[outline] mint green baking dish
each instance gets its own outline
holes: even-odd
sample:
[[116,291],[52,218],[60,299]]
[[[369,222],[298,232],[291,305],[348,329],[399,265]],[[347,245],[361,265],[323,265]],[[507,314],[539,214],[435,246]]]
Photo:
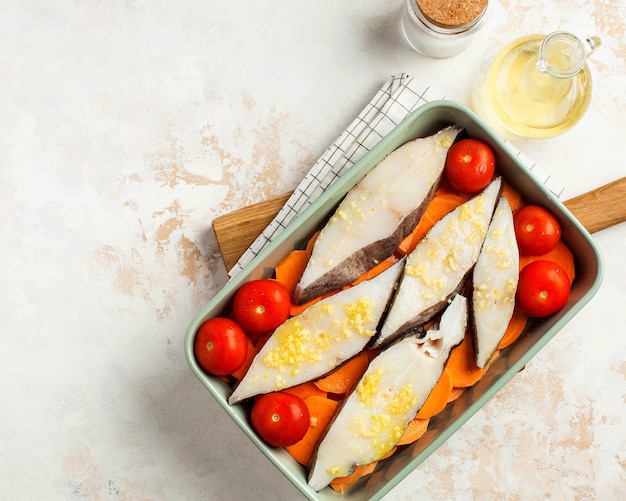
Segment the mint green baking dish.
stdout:
[[[284,230],[277,240],[268,245],[247,267],[236,275],[199,313],[189,326],[185,338],[185,352],[191,370],[225,411],[248,437],[303,495],[307,499],[325,501],[341,500],[350,501],[378,500],[384,496],[440,446],[511,379],[555,334],[567,324],[593,296],[601,284],[603,272],[602,260],[598,248],[586,230],[551,192],[536,179],[496,134],[469,110],[459,104],[447,100],[432,102],[422,106],[411,114],[374,148],[328,189],[298,218]],[[310,235],[323,223],[346,193],[371,169],[388,154],[409,140],[431,134],[450,124],[457,124],[465,128],[469,136],[485,141],[494,149],[499,170],[505,180],[522,193],[527,202],[540,204],[548,208],[561,221],[562,237],[573,252],[576,264],[576,276],[567,305],[556,314],[536,324],[514,344],[500,353],[484,377],[431,420],[426,434],[415,443],[401,448],[391,457],[379,463],[374,473],[363,479],[348,492],[339,494],[329,488],[316,492],[307,486],[307,471],[282,449],[273,448],[264,444],[251,428],[246,407],[242,405],[230,406],[227,401],[232,389],[221,380],[202,372],[194,357],[193,345],[197,328],[207,319],[225,313],[235,291],[243,284],[251,280],[272,276],[275,266],[293,249],[300,248]]]

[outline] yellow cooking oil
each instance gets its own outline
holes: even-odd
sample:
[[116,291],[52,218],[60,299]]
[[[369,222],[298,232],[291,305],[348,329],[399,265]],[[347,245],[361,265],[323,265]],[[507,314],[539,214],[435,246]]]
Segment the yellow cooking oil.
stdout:
[[567,34],[570,38],[556,37],[547,43],[546,35],[530,35],[516,40],[504,48],[495,58],[490,68],[487,78],[487,97],[493,112],[502,125],[519,136],[535,138],[544,138],[557,135],[571,128],[584,114],[588,107],[591,96],[592,85],[588,68],[584,61],[588,52],[584,45],[576,45],[579,40]]

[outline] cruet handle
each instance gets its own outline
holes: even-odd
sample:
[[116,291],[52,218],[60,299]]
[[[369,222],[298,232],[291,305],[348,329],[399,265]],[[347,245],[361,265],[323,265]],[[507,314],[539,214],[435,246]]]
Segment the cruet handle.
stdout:
[[559,78],[568,78],[578,73],[583,67],[587,58],[601,45],[601,39],[597,36],[591,36],[583,41],[571,33],[562,31],[557,31],[546,36],[539,48],[536,66],[539,71],[553,76]]

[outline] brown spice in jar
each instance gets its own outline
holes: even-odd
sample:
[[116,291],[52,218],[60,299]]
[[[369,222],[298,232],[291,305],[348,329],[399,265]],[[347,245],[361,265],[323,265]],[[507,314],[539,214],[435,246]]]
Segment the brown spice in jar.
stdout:
[[426,18],[434,24],[447,28],[463,26],[469,23],[475,19],[485,10],[488,0],[416,0],[418,6]]

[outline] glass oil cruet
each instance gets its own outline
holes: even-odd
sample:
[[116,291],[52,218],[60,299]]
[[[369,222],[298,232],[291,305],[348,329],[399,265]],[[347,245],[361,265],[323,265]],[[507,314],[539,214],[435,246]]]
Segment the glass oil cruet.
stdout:
[[497,119],[505,128],[522,137],[543,138],[557,135],[571,128],[584,114],[589,104],[592,89],[591,80],[586,58],[601,45],[600,39],[594,36],[583,41],[569,32],[559,31],[546,35],[532,35],[520,38],[505,47],[492,63],[487,79],[487,91],[489,103]]

